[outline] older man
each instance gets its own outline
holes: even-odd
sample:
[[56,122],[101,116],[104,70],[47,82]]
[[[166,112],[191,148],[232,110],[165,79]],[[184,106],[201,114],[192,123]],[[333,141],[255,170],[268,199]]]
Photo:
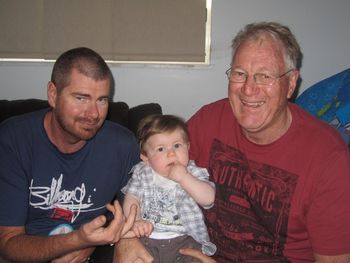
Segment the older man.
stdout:
[[[190,157],[200,166],[208,168],[212,180],[216,185],[216,197],[214,207],[204,212],[211,240],[217,245],[218,250],[214,257],[219,263],[248,262],[350,262],[350,158],[348,149],[341,137],[335,129],[318,120],[288,101],[295,90],[299,76],[298,63],[300,56],[300,48],[289,28],[278,23],[262,22],[247,25],[233,40],[233,48],[234,52],[230,68],[226,72],[229,82],[228,97],[202,107],[188,122],[190,134]],[[135,254],[129,251],[131,245],[140,245],[133,241],[121,242],[117,255],[132,256],[136,259],[143,250],[138,248]],[[202,256],[200,261],[207,262],[211,260]],[[126,260],[118,262],[131,262]]]
[[248,24],[233,40],[234,53],[230,68],[226,72],[229,81],[228,98],[217,101],[201,108],[188,122],[191,139],[191,156],[199,166],[207,167],[210,172],[211,179],[216,185],[216,198],[214,208],[205,211],[209,233],[218,250],[215,259],[220,262],[350,262],[350,159],[349,152],[343,140],[336,130],[315,118],[288,101],[295,90],[299,76],[298,63],[300,56],[299,45],[289,28],[278,23],[263,23]]

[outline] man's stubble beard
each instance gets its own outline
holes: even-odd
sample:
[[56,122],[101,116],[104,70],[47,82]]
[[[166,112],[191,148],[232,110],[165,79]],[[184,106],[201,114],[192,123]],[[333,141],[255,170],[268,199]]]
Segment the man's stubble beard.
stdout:
[[[57,108],[55,113],[58,124],[62,131],[69,135],[73,140],[79,141],[83,140],[85,141],[89,140],[94,137],[102,125],[103,121],[101,124],[99,119],[97,120],[88,120],[88,118],[86,118],[78,117],[73,119],[73,123],[71,124],[63,117],[61,117],[65,115],[59,113],[61,112]],[[88,127],[90,128],[83,127],[81,127],[87,124],[94,124],[90,126]]]

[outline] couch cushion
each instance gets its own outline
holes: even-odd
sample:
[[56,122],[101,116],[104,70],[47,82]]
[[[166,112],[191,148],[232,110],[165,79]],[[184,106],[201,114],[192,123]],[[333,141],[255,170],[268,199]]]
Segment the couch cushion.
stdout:
[[130,108],[128,118],[129,116],[129,129],[134,132],[135,136],[136,134],[138,125],[141,120],[145,117],[152,114],[162,114],[162,110],[161,106],[157,103],[145,103],[147,104],[143,104]]
[[13,116],[22,114],[33,111],[38,110],[49,107],[48,103],[46,100],[36,99],[24,99],[22,100],[0,100],[0,122],[1,122],[6,119]]
[[107,117],[106,119],[111,121],[116,122],[126,127],[128,127],[128,114],[129,108],[126,102],[109,102],[109,108],[108,112]]

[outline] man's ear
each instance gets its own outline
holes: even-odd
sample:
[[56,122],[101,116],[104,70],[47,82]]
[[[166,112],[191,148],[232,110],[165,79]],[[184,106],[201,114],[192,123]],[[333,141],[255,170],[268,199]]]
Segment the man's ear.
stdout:
[[140,156],[141,160],[145,163],[148,164],[148,160],[147,156],[141,153]]
[[290,99],[292,97],[295,90],[297,86],[297,82],[299,78],[299,71],[297,70],[293,70],[295,71],[291,72],[291,76],[289,78],[289,85],[287,95],[287,99]]
[[50,81],[49,82],[47,86],[47,96],[49,105],[53,108],[55,108],[57,95],[57,89],[54,83]]

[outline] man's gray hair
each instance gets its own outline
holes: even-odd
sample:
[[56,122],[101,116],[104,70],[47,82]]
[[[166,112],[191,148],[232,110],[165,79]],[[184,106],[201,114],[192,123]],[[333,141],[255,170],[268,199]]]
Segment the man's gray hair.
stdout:
[[284,51],[285,62],[287,69],[297,69],[300,67],[301,59],[301,54],[300,47],[294,35],[288,27],[279,23],[275,22],[260,22],[258,23],[252,23],[245,26],[235,37],[232,42],[233,54],[234,54],[242,43],[251,40],[257,40],[267,35],[268,36],[280,43]]

